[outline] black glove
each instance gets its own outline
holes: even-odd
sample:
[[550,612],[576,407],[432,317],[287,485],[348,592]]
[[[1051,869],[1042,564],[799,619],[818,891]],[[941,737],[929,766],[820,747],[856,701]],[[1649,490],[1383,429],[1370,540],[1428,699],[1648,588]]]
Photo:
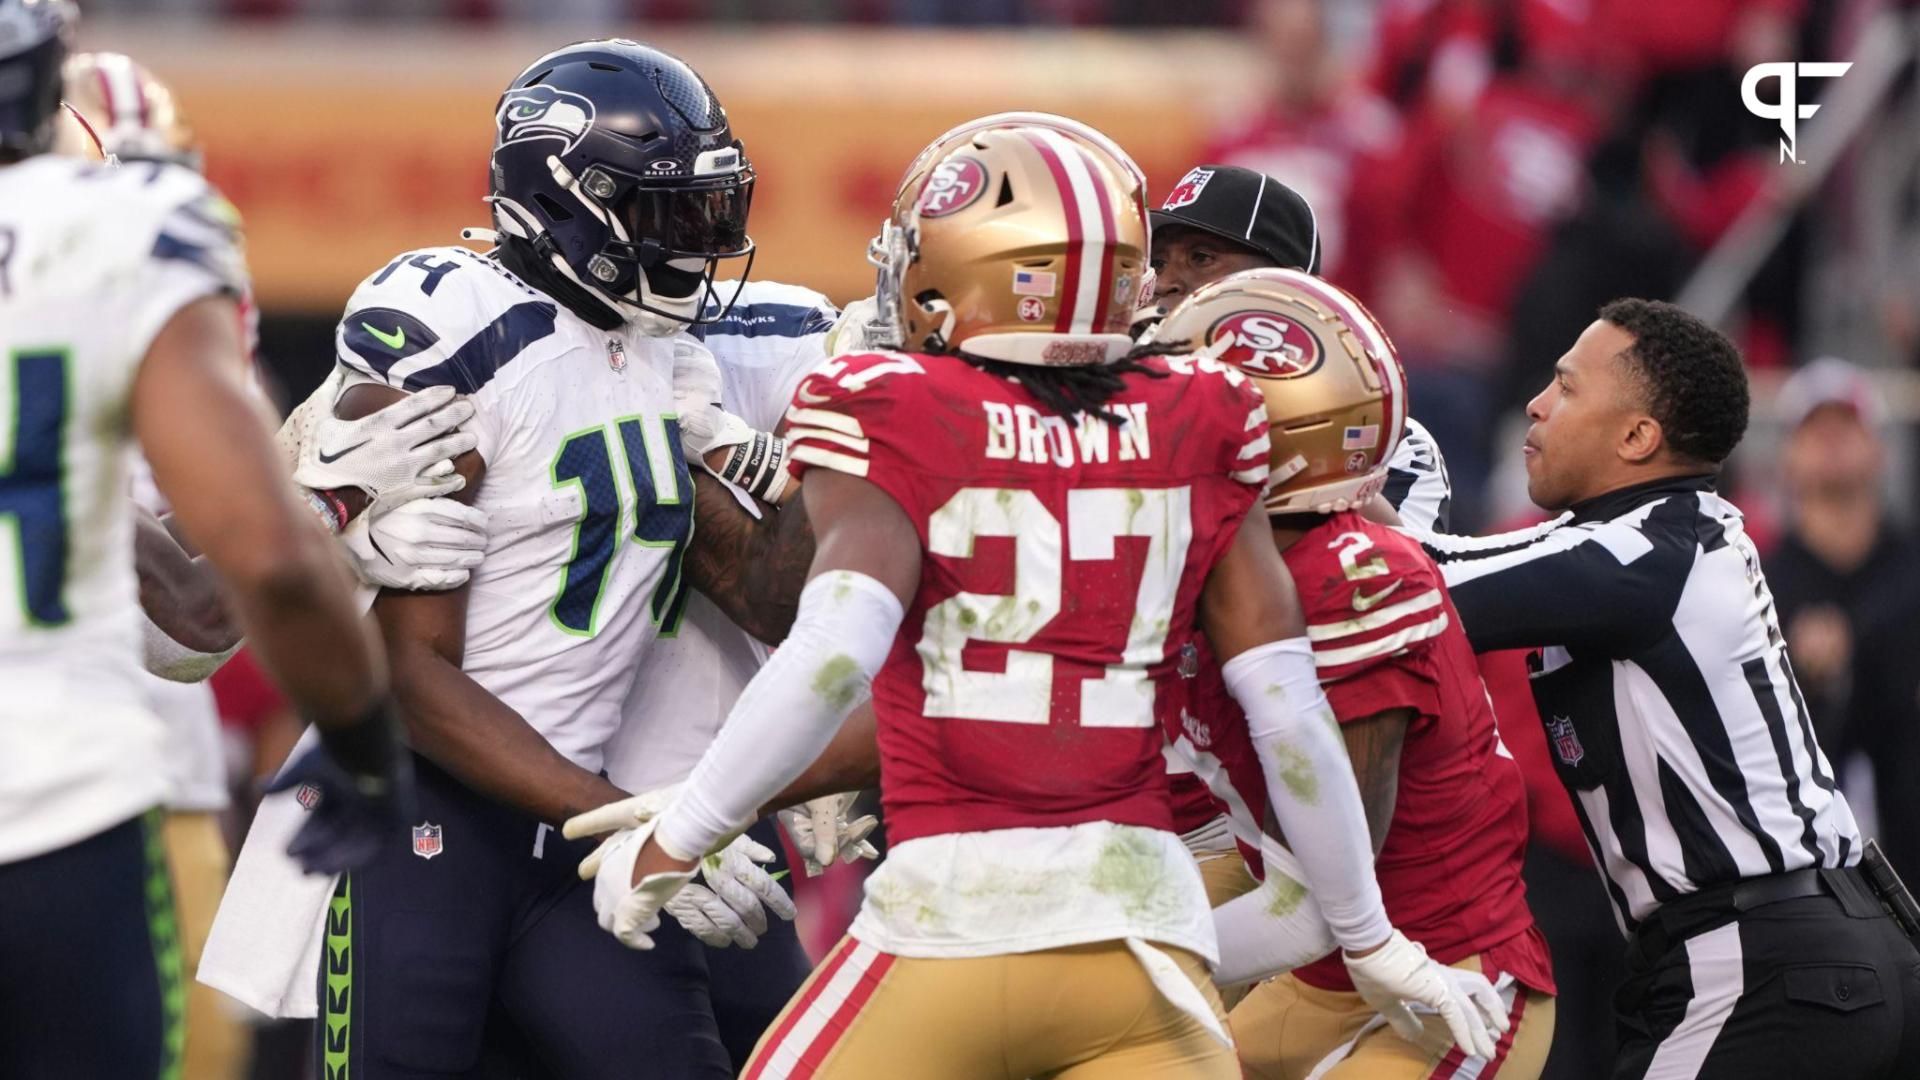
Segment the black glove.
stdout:
[[[311,748],[289,764],[266,790],[269,794],[310,784],[319,797],[308,809],[309,816],[287,849],[308,873],[331,875],[346,872],[371,860],[381,844],[401,835],[401,827],[411,819],[414,803],[410,758],[399,748],[389,706],[384,703],[360,723],[323,738],[323,746]],[[354,767],[343,767],[342,758]]]

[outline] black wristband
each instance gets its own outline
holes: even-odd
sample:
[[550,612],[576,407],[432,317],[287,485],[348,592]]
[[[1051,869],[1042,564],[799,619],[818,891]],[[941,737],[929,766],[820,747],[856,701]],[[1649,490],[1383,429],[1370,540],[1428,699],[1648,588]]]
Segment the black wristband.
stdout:
[[353,776],[364,790],[369,782],[384,786],[392,778],[402,751],[399,720],[392,698],[383,695],[376,703],[354,722],[346,726],[320,729],[321,742],[335,762]]

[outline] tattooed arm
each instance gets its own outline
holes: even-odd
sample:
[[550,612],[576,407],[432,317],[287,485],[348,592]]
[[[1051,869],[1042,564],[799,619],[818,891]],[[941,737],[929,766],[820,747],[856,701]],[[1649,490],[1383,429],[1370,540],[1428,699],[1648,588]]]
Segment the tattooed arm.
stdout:
[[1396,805],[1401,750],[1406,730],[1414,714],[1414,709],[1402,707],[1384,710],[1359,720],[1343,723],[1341,728],[1365,809],[1373,852],[1377,856],[1383,847]]
[[814,537],[801,501],[795,498],[778,510],[762,504],[763,515],[756,520],[718,480],[702,475],[695,475],[695,537],[686,555],[685,570],[689,582],[737,624],[767,644],[778,644],[791,628],[814,551]]

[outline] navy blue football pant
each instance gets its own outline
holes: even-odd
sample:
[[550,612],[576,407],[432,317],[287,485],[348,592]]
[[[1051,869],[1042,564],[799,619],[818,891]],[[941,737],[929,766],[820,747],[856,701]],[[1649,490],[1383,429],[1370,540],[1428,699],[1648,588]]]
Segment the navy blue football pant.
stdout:
[[[769,927],[753,949],[706,947],[705,952],[709,973],[709,995],[722,1043],[735,1071],[743,1070],[756,1044],[810,975],[813,966],[800,942],[795,924],[769,916]],[[490,1067],[483,1072],[487,1080],[550,1080],[531,1064],[523,1039],[507,1025],[497,1024],[489,1041]],[[767,871],[777,874],[787,869],[787,861],[773,819],[764,819],[749,829],[749,835],[775,852],[776,858]]]
[[317,1051],[324,1080],[436,1080],[510,1075],[555,1080],[701,1080],[733,1076],[708,994],[708,951],[669,918],[663,918],[652,951],[630,951],[598,927],[591,905],[592,883],[578,880],[575,869],[594,844],[565,841],[556,829],[474,793],[417,754],[418,822],[397,834],[371,864],[343,878],[331,904],[322,956]]
[[52,852],[0,866],[0,1076],[10,1080],[168,1080],[178,1077],[183,1046],[185,993],[171,891],[156,811]]

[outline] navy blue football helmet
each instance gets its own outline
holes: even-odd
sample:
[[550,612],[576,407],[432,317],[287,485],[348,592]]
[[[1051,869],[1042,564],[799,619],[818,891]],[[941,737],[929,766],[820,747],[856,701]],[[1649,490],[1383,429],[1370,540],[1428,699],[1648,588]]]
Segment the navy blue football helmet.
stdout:
[[22,157],[46,151],[51,144],[62,92],[62,67],[69,50],[76,9],[68,0],[0,0],[0,157]]
[[626,39],[580,42],[539,58],[514,80],[498,102],[490,195],[505,262],[586,319],[604,328],[630,321],[643,332],[660,337],[721,317],[711,284],[722,259],[751,258],[753,243],[745,231],[755,174],[714,93],[690,66],[660,50]]

